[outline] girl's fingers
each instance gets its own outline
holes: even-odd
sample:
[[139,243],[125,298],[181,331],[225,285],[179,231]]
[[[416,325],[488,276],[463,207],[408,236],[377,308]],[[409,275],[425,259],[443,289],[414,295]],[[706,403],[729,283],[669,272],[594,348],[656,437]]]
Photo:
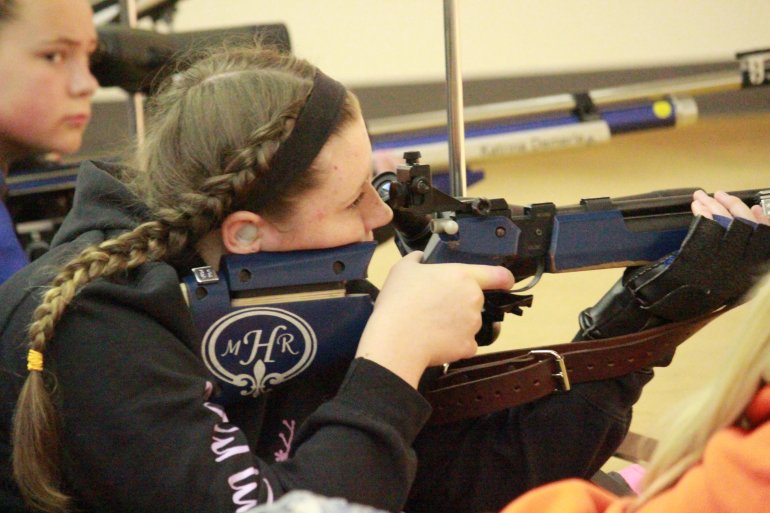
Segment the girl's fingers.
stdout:
[[718,201],[701,190],[697,190],[693,195],[694,200],[700,202],[706,210],[707,209],[711,214],[721,215],[725,217],[732,217],[727,208]]
[[740,199],[735,196],[733,196],[722,191],[717,191],[714,195],[714,199],[720,203],[725,208],[726,208],[733,217],[738,217],[753,221],[756,219],[750,208]]
[[691,210],[693,215],[705,217],[709,219],[713,219],[713,216],[710,210],[709,210],[699,201],[696,200],[691,203]]
[[751,208],[751,212],[755,221],[762,224],[770,225],[770,219],[764,212],[761,206],[755,205]]

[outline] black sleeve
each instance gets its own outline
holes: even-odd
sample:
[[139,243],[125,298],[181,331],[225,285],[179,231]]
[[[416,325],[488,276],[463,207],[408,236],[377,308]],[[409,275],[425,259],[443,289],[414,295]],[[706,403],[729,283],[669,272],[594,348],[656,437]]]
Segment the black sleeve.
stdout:
[[384,368],[368,360],[359,358],[354,361],[335,399],[321,405],[304,424],[297,436],[298,448],[293,458],[286,462],[286,488],[309,490],[321,495],[345,498],[354,503],[364,504],[399,512],[405,503],[418,463],[411,444],[428,417],[430,406],[408,384]]
[[626,435],[631,419],[631,408],[638,398],[643,386],[652,376],[651,372],[640,372],[616,379],[577,385],[568,393],[557,393],[537,401],[480,418],[446,425],[426,427],[415,442],[419,461],[418,474],[406,509],[408,513],[443,511],[462,513],[498,511],[517,496],[541,484],[569,477],[590,478],[611,455]]
[[309,417],[296,445],[296,455],[280,463],[258,459],[240,428],[231,423],[221,408],[207,401],[210,379],[196,354],[181,341],[191,337],[191,323],[184,308],[175,277],[168,267],[141,276],[132,284],[95,283],[84,289],[64,316],[46,356],[46,366],[55,372],[62,415],[63,466],[66,483],[84,510],[105,512],[160,511],[189,511],[219,513],[242,511],[273,500],[297,486],[394,511],[401,509],[415,471],[415,457],[410,445],[429,414],[429,407],[422,397],[396,376],[373,363],[359,360],[353,363],[338,394]]

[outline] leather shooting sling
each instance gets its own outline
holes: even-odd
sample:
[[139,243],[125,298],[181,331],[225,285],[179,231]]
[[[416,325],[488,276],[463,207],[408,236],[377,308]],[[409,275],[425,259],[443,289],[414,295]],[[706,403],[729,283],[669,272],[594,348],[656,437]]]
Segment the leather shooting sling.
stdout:
[[648,367],[670,355],[676,347],[718,316],[730,309],[734,304],[690,320],[671,323],[631,334],[602,339],[505,351],[480,355],[449,365],[444,373],[428,385],[423,394],[433,407],[431,424],[441,424],[477,417],[536,400],[557,392],[567,392],[575,384],[614,378]]

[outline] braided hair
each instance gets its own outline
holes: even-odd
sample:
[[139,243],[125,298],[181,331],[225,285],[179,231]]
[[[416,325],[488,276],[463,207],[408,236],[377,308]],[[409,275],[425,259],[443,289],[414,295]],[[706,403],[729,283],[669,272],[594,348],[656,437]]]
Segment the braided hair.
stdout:
[[[27,503],[41,511],[60,513],[69,511],[71,499],[63,490],[59,461],[58,420],[52,396],[52,375],[44,369],[43,358],[47,343],[54,337],[55,327],[80,289],[95,279],[117,276],[151,261],[174,262],[189,254],[203,237],[217,229],[230,213],[245,209],[279,220],[292,214],[294,198],[318,184],[312,168],[295,176],[279,190],[265,190],[271,182],[270,160],[294,127],[294,122],[312,87],[315,67],[305,61],[269,48],[255,45],[214,49],[182,66],[168,78],[149,103],[148,127],[144,142],[136,150],[121,180],[150,209],[150,220],[117,237],[85,249],[60,269],[35,311],[28,332],[28,374],[16,405],[12,435],[14,477]],[[337,131],[359,115],[359,106],[354,96],[348,92]]]

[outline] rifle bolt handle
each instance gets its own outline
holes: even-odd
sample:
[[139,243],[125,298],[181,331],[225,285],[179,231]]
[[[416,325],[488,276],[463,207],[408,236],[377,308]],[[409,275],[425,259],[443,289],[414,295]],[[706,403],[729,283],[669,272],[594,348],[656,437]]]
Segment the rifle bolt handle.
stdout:
[[459,226],[457,222],[451,219],[432,219],[430,227],[432,232],[437,234],[444,233],[451,235],[455,235],[459,230]]

